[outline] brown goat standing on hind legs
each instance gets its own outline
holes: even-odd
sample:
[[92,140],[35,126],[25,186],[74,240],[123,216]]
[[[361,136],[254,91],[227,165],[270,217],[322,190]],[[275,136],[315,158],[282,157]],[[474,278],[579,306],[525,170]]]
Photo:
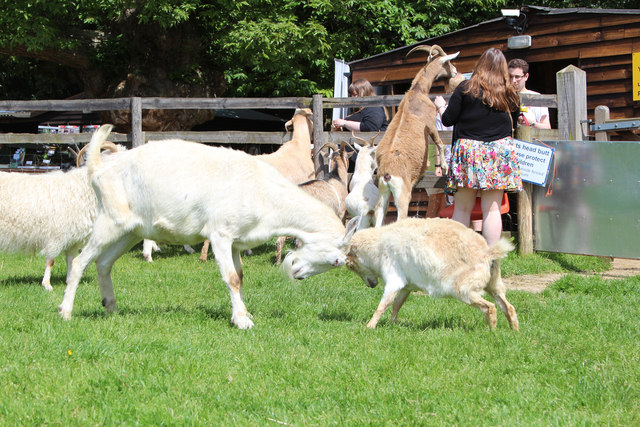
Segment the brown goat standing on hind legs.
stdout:
[[437,110],[428,95],[435,80],[444,79],[446,92],[451,92],[464,78],[450,62],[458,56],[459,52],[452,55],[446,55],[440,46],[435,45],[431,47],[423,45],[414,48],[407,55],[419,50],[429,51],[428,63],[417,73],[410,88],[402,100],[377,149],[378,177],[379,196],[375,211],[375,227],[382,226],[387,209],[390,195],[393,194],[399,219],[407,218],[412,188],[429,166],[428,153],[428,141],[430,136],[436,147],[436,158],[445,175],[448,169],[444,154],[444,146],[435,127]]
[[[316,173],[311,151],[311,138],[313,131],[312,110],[307,108],[297,108],[292,118],[285,123],[285,131],[290,127],[294,128],[291,140],[287,141],[276,151],[272,153],[255,156],[273,166],[286,178],[294,184],[300,184],[315,178]],[[201,250],[200,261],[207,261],[208,253],[210,242],[206,239]]]

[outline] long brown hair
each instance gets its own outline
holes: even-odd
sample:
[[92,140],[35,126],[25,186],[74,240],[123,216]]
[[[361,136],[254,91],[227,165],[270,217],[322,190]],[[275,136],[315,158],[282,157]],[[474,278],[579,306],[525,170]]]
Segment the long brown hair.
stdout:
[[500,50],[495,48],[490,48],[482,54],[478,60],[473,74],[467,83],[464,92],[465,93],[477,98],[481,97],[484,104],[498,111],[511,112],[516,111],[519,107],[519,98],[515,88],[511,83],[506,58]]
[[367,79],[362,78],[356,80],[350,84],[348,88],[348,92],[350,96],[356,96],[360,97],[369,96],[374,96],[375,92],[372,85]]

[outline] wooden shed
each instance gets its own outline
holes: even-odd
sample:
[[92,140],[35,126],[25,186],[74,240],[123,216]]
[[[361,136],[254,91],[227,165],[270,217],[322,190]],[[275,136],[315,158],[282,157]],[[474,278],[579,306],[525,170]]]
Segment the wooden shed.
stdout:
[[[588,116],[593,119],[594,108],[599,105],[609,105],[612,119],[640,117],[640,101],[633,101],[632,54],[640,51],[640,9],[626,9],[552,8],[532,6],[524,6],[519,9],[519,16],[510,22],[503,16],[444,35],[370,57],[349,62],[352,80],[364,77],[380,89],[379,94],[403,94],[408,88],[412,79],[425,61],[425,53],[416,53],[407,58],[406,54],[418,44],[439,45],[448,53],[461,52],[454,62],[459,72],[470,73],[482,52],[491,47],[500,48],[508,59],[521,58],[530,63],[530,76],[526,87],[544,94],[556,94],[556,72],[571,64],[583,69],[587,74]],[[530,36],[531,43],[530,47],[515,49],[509,48],[509,39],[515,36]],[[557,116],[551,111],[552,126],[556,127]],[[434,86],[433,92],[437,93],[441,88]]]

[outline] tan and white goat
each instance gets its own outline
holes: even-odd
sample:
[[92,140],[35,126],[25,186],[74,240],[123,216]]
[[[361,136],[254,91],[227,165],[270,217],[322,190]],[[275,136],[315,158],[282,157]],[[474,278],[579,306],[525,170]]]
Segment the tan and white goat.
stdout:
[[242,298],[242,269],[240,251],[252,248],[275,236],[291,235],[300,240],[302,246],[286,255],[283,266],[290,278],[302,279],[342,265],[346,262],[346,245],[357,224],[357,218],[346,228],[328,206],[317,200],[286,179],[270,165],[244,152],[179,140],[153,141],[120,154],[108,164],[101,162],[97,153],[113,126],[107,125],[101,127],[93,136],[87,152],[89,177],[98,199],[98,212],[89,240],[73,263],[59,312],[63,319],[70,320],[78,284],[87,266],[95,260],[103,305],[109,313],[117,310],[111,276],[112,266],[119,257],[144,238],[175,244],[194,244],[209,239],[223,279],[229,290],[232,307],[231,322],[241,329],[251,328],[253,324]]
[[444,79],[447,91],[464,79],[450,61],[460,54],[445,55],[441,48],[436,45],[432,47],[426,46],[418,46],[410,51],[425,50],[429,52],[428,62],[416,75],[409,90],[405,94],[377,149],[378,177],[379,194],[375,212],[375,227],[382,226],[387,210],[390,196],[392,193],[397,210],[398,220],[407,217],[413,187],[429,166],[428,153],[429,136],[435,142],[437,163],[441,165],[443,172],[447,174],[447,164],[445,158],[444,146],[435,126],[437,111],[428,94],[435,80]]
[[511,328],[518,331],[519,326],[516,311],[506,298],[504,285],[501,278],[500,259],[505,257],[514,248],[511,243],[503,238],[493,246],[489,247],[481,235],[453,220],[437,218],[425,219],[409,218],[378,228],[371,228],[359,231],[353,235],[347,254],[347,266],[358,274],[371,287],[375,287],[380,277],[385,283],[383,296],[367,327],[374,328],[389,305],[393,303],[391,321],[396,322],[398,313],[411,291],[422,291],[433,297],[454,297],[485,312],[485,320],[491,329],[495,329],[497,321],[495,305],[482,297],[486,290],[504,313]]
[[[313,132],[312,110],[307,108],[300,108],[295,110],[293,118],[285,123],[285,130],[292,128],[292,138],[286,142],[277,150],[273,153],[258,155],[257,158],[264,161],[273,166],[286,178],[294,184],[300,184],[314,178],[315,174],[314,164],[312,156],[311,143],[311,139]],[[209,241],[206,239],[201,250],[200,260],[205,261],[207,260],[209,246]]]

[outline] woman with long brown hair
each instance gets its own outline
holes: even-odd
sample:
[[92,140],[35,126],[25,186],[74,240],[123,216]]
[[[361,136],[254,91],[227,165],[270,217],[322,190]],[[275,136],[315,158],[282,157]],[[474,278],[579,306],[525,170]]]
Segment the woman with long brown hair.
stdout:
[[511,82],[505,57],[501,51],[491,47],[481,55],[470,79],[461,83],[453,93],[447,107],[444,98],[438,96],[434,102],[442,116],[442,121],[445,126],[453,125],[452,150],[446,191],[454,194],[454,212],[451,218],[468,226],[477,194],[480,194],[483,217],[482,234],[490,245],[496,243],[501,236],[502,226],[500,206],[504,191],[522,191],[522,183],[512,135],[519,111],[519,97]]
[[[364,132],[385,131],[388,124],[386,118],[385,112],[383,107],[364,107],[356,111],[343,119],[337,119],[333,121],[333,127],[337,129],[341,128],[346,131],[359,131]],[[350,97],[357,97],[372,96],[376,95],[372,85],[368,80],[362,78],[356,80],[349,85],[348,92]]]

